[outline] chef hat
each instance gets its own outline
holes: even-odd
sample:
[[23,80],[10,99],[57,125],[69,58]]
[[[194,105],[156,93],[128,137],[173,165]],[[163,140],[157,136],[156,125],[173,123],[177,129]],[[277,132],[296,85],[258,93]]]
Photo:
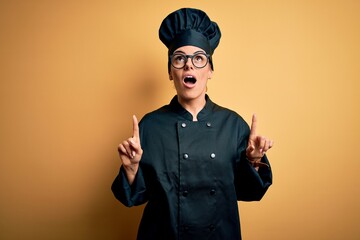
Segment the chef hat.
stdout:
[[[210,54],[210,63],[213,70],[212,56],[215,49],[218,45],[221,37],[221,33],[218,25],[210,20],[206,13],[200,10],[191,8],[183,8],[169,14],[162,22],[159,31],[159,39],[165,44],[168,49],[168,55],[170,56],[177,48],[189,45],[198,47],[204,50],[208,54]],[[170,70],[170,61],[169,63],[169,72]]]

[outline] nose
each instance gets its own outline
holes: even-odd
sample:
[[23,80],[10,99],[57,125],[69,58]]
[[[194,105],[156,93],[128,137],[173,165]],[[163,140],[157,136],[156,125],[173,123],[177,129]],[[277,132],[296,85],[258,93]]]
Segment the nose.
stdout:
[[189,57],[188,57],[185,64],[184,69],[192,69],[194,67],[192,63],[192,59]]

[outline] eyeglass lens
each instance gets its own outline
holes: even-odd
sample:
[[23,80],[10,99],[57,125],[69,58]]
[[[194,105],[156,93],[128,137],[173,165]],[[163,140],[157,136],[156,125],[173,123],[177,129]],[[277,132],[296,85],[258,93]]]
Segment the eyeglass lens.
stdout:
[[179,69],[183,68],[186,64],[188,60],[188,58],[191,58],[192,64],[197,68],[201,68],[205,67],[208,62],[208,56],[204,53],[197,53],[193,55],[188,55],[182,54],[178,53],[180,54],[174,54],[171,58],[171,63],[174,68],[178,68]]

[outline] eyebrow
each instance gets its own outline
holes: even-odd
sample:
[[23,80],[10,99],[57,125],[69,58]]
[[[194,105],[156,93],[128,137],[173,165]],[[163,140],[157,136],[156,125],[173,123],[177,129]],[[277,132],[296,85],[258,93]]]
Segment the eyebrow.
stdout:
[[[185,52],[181,51],[175,51],[173,54],[181,53],[185,55],[187,55]],[[199,51],[194,52],[193,55],[199,53],[205,53],[206,55],[206,52],[204,51],[199,50]]]

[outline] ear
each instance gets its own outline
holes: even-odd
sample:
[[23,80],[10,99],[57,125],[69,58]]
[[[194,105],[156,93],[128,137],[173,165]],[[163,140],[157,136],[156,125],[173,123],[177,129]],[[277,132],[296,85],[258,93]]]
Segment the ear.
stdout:
[[211,79],[213,74],[213,71],[211,70],[209,70],[208,75],[208,79]]
[[169,80],[173,80],[173,77],[170,73],[169,76]]

